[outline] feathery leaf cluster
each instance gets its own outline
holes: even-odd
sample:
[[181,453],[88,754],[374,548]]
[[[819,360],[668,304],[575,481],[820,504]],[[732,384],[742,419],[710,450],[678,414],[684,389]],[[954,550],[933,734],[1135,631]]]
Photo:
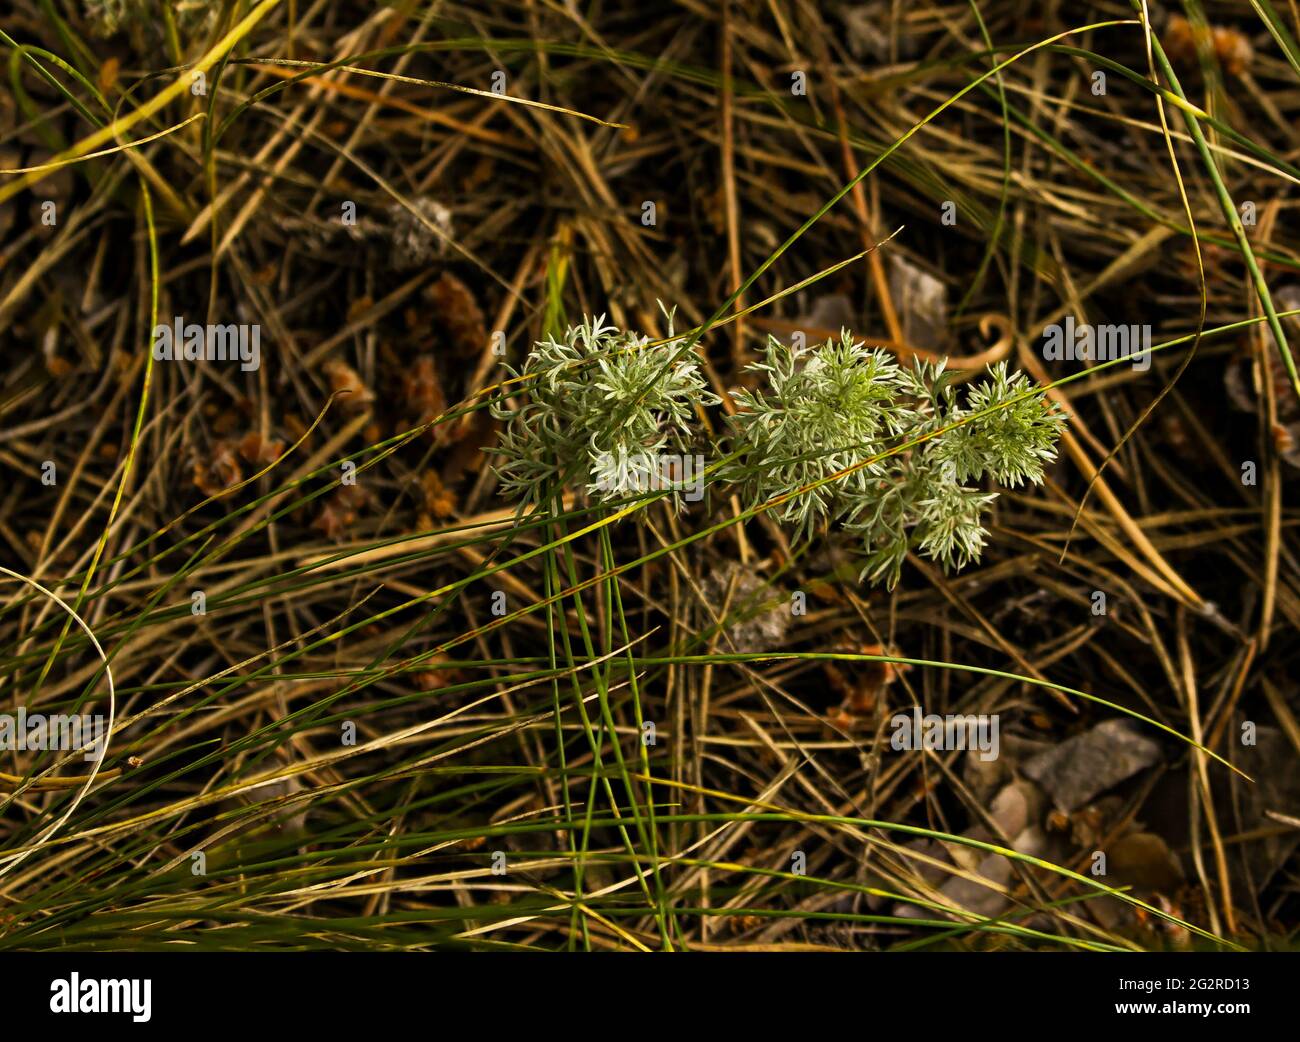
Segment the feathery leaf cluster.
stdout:
[[647,337],[615,329],[599,317],[568,329],[562,341],[551,338],[536,344],[520,371],[510,373],[522,379],[529,401],[517,410],[494,405],[494,416],[509,421],[496,452],[504,459],[497,469],[505,492],[533,504],[556,492],[576,463],[585,462],[585,474],[610,474],[614,481],[588,484],[588,491],[603,501],[647,491],[644,459],[686,450],[690,442],[695,408],[717,403],[717,397],[707,390],[697,364],[688,358],[673,361],[682,340],[650,345]]
[[764,357],[750,370],[766,378],[770,391],[743,392],[736,398],[742,410],[731,420],[742,452],[737,472],[747,487],[749,506],[780,499],[779,516],[793,525],[797,540],[805,540],[825,522],[839,521],[862,538],[866,562],[861,577],[894,586],[911,548],[949,568],[959,568],[977,559],[985,542],[982,514],[997,495],[970,484],[990,477],[1006,487],[1042,481],[1044,464],[1054,459],[1062,415],[1022,373],[1009,374],[1001,362],[959,402],[952,373],[942,363],[916,362],[910,369],[898,365],[880,350],[868,350],[846,334],[817,348],[796,349],[769,338]]
[[[1045,465],[1054,459],[1063,415],[1022,373],[1011,374],[1001,362],[959,398],[953,375],[942,362],[900,366],[886,351],[866,348],[847,333],[816,348],[794,348],[770,337],[762,357],[748,368],[759,386],[733,395],[739,411],[729,418],[735,459],[723,475],[743,488],[749,509],[767,504],[802,543],[833,522],[860,537],[866,561],[861,578],[894,586],[911,549],[953,570],[978,559],[985,543],[984,514],[997,495],[982,488],[987,478],[1009,488],[1042,481]],[[693,361],[671,362],[676,343],[647,347],[645,338],[615,330],[598,319],[570,329],[562,342],[550,339],[536,345],[522,369],[531,400],[520,409],[495,413],[509,422],[500,447],[503,490],[535,502],[555,489],[575,460],[585,460],[591,469],[641,454],[680,451],[689,444],[695,409],[715,402]],[[644,484],[626,482],[586,486],[605,501],[644,490]]]

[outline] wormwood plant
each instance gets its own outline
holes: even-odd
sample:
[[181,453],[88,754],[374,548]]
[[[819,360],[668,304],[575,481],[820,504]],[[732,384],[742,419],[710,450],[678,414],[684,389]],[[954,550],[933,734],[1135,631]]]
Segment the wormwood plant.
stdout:
[[[1044,465],[1054,459],[1063,415],[1026,376],[999,363],[959,398],[955,375],[941,362],[901,366],[883,350],[867,348],[847,334],[817,347],[794,348],[770,337],[762,357],[748,368],[758,387],[734,394],[738,412],[730,418],[732,459],[721,475],[742,489],[749,509],[768,503],[801,544],[834,522],[861,539],[865,562],[860,578],[895,585],[909,549],[952,569],[977,561],[987,538],[982,517],[998,493],[983,489],[988,479],[1009,488],[1042,481]],[[684,449],[691,441],[694,409],[714,403],[693,360],[672,361],[679,342],[649,347],[645,338],[616,331],[598,319],[570,329],[563,340],[538,343],[519,372],[531,400],[519,409],[495,411],[508,425],[500,447],[503,490],[537,503],[562,481],[575,458],[596,466],[598,459]],[[588,485],[588,492],[606,501],[643,489],[625,484]]]
[[[651,346],[647,337],[615,329],[600,316],[568,329],[563,340],[547,339],[536,344],[521,371],[508,370],[522,380],[530,400],[517,410],[494,404],[493,414],[509,422],[496,452],[503,460],[496,469],[505,493],[520,496],[526,504],[542,502],[565,482],[576,461],[585,461],[584,474],[609,474],[620,480],[587,486],[602,501],[646,490],[635,484],[635,476],[644,472],[636,463],[648,456],[684,452],[693,437],[691,423],[695,408],[718,403],[693,361],[673,361],[681,340]],[[673,315],[666,313],[671,338]]]
[[740,451],[740,468],[750,507],[775,499],[783,500],[778,516],[793,525],[797,539],[806,540],[824,521],[839,521],[862,538],[866,562],[861,577],[894,586],[909,548],[914,548],[948,568],[960,568],[978,558],[986,538],[982,515],[996,495],[978,486],[987,476],[1008,487],[1042,480],[1044,464],[1053,460],[1062,415],[1020,372],[1009,376],[1004,362],[993,366],[987,379],[969,388],[963,405],[944,363],[917,362],[910,368],[900,367],[884,351],[867,349],[844,332],[839,342],[800,351],[769,337],[764,358],[750,368],[766,380],[767,388],[737,394],[740,411],[731,419]]

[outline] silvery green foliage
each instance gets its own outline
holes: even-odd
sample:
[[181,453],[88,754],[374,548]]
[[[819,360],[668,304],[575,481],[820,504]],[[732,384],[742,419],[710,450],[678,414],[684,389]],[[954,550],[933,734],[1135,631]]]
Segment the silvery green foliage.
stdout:
[[[673,361],[682,340],[648,346],[649,338],[608,326],[602,316],[569,329],[561,341],[551,338],[536,344],[520,371],[513,371],[529,401],[517,410],[494,405],[494,415],[508,423],[497,451],[503,460],[496,468],[505,492],[532,504],[543,500],[576,474],[585,481],[598,472],[636,476],[636,467],[621,466],[630,459],[684,451],[689,443],[695,408],[719,401],[707,390],[697,364],[689,358]],[[645,491],[630,481],[607,487],[586,486],[600,500],[614,500]],[[672,334],[672,315],[668,315],[670,338]]]
[[744,472],[752,472],[749,484],[755,503],[780,496],[791,497],[774,509],[780,518],[794,526],[797,541],[806,540],[821,522],[842,514],[850,498],[864,496],[886,474],[884,464],[870,464],[837,481],[795,494],[797,490],[825,479],[880,452],[905,428],[906,418],[893,408],[902,376],[891,356],[880,350],[868,351],[845,333],[838,343],[831,341],[815,350],[796,350],[770,337],[764,358],[748,367],[765,379],[767,389],[742,390],[733,395],[738,411],[731,419]]
[[[984,514],[997,495],[981,487],[987,478],[1009,487],[1042,481],[1044,465],[1054,459],[1063,415],[1022,373],[1009,374],[1003,362],[959,397],[953,376],[940,362],[901,367],[885,351],[868,349],[846,334],[817,348],[795,349],[770,337],[763,358],[749,367],[761,386],[735,394],[738,411],[730,418],[735,462],[725,476],[743,486],[750,510],[767,504],[802,542],[833,521],[861,538],[866,559],[861,578],[894,586],[912,549],[952,569],[977,560],[985,543]],[[619,465],[635,457],[685,450],[697,406],[715,403],[693,361],[672,361],[681,341],[648,347],[646,338],[605,326],[602,316],[536,345],[519,374],[529,402],[515,411],[496,406],[493,413],[508,422],[499,450],[502,490],[535,504],[556,491],[578,464],[587,473],[637,473]],[[586,487],[599,498],[609,501],[646,490],[634,482]]]
[[990,378],[974,385],[968,391],[964,413],[948,410],[949,419],[988,412],[971,423],[944,433],[935,443],[934,451],[940,459],[951,463],[958,479],[979,478],[987,474],[1004,486],[1019,487],[1027,480],[1035,485],[1041,483],[1045,465],[1056,458],[1055,446],[1063,418],[1021,371],[1009,375],[1004,361],[990,368]]
[[[747,485],[750,507],[778,499],[778,515],[794,526],[796,539],[806,539],[825,522],[837,520],[862,537],[866,563],[861,577],[894,586],[910,548],[950,568],[959,568],[977,559],[985,542],[982,514],[997,496],[971,484],[989,477],[1008,487],[1042,480],[1044,463],[1052,461],[1063,416],[1020,372],[1009,376],[1003,362],[991,368],[989,378],[969,388],[962,403],[943,364],[918,363],[909,370],[896,365],[884,353],[855,345],[847,334],[818,348],[796,350],[770,338],[763,360],[750,367],[767,381],[770,390],[737,395],[740,410],[732,421],[741,453],[736,475]],[[844,477],[825,480],[853,467]]]

